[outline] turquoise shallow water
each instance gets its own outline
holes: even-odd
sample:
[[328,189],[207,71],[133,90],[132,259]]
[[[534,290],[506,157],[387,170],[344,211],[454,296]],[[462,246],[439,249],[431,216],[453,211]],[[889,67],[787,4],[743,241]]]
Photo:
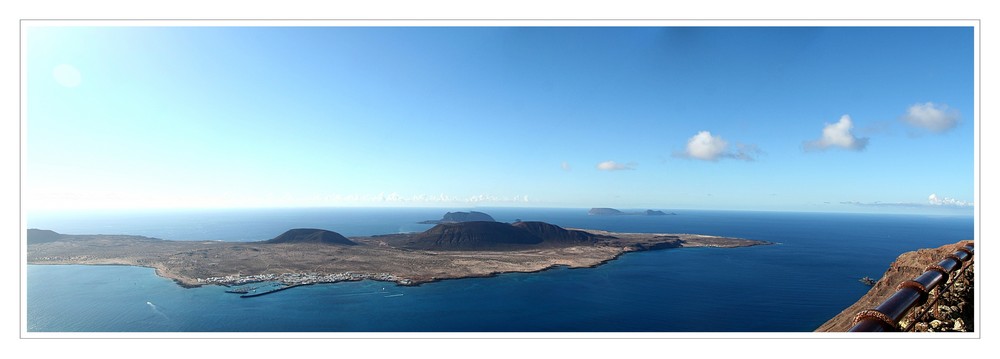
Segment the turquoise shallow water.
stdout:
[[[574,269],[558,268],[544,272],[442,281],[414,287],[399,287],[389,283],[370,281],[305,286],[246,300],[215,286],[187,289],[155,275],[152,269],[120,266],[27,266],[27,327],[29,331],[60,332],[554,332],[809,332],[863,295],[868,288],[856,280],[864,275],[879,277],[891,261],[902,252],[973,238],[973,217],[704,211],[678,212],[678,216],[587,216],[585,210],[487,209],[498,221],[543,220],[564,226],[638,232],[704,233],[774,241],[777,245],[729,249],[697,248],[630,253],[597,268]],[[441,209],[385,210],[312,209],[222,212],[211,215],[178,212],[140,219],[110,214],[68,221],[53,217],[29,218],[29,226],[73,234],[96,233],[142,234],[167,239],[257,240],[269,238],[291,227],[320,227],[355,236],[427,228],[413,222],[440,217]],[[201,223],[185,224],[190,218],[201,218]]]

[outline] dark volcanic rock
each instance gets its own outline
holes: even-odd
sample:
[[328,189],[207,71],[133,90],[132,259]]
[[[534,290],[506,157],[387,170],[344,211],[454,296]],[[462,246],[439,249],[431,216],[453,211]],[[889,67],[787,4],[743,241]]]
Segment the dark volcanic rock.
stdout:
[[[854,324],[853,319],[860,311],[875,308],[896,293],[899,283],[916,278],[926,271],[928,265],[937,263],[968,243],[968,241],[960,241],[956,243],[934,248],[921,249],[901,254],[889,266],[883,275],[868,292],[852,305],[848,307],[819,327],[814,331],[821,332],[847,332]],[[941,305],[948,302],[947,292],[938,299],[932,302],[928,302],[919,307],[915,307],[910,310],[920,314],[933,309],[935,305]],[[925,320],[923,328],[916,328],[917,331],[934,329],[925,326],[929,324]],[[955,285],[947,290],[951,291],[960,290],[962,286]],[[966,284],[970,287],[974,286],[974,282]],[[923,319],[929,320],[934,318],[930,316]],[[907,315],[908,320],[913,318]],[[970,266],[965,269],[974,267]]]
[[430,220],[418,222],[424,224],[433,224],[452,223],[465,222],[480,221],[495,222],[495,219],[483,212],[472,211],[470,212],[447,212],[441,220]]
[[506,223],[482,221],[473,221],[475,222],[442,223],[422,233],[416,235],[408,242],[404,244],[406,248],[440,250],[477,250],[508,249],[541,243],[543,239],[523,229]]
[[543,222],[523,222],[519,221],[512,224],[497,222],[468,222],[440,224],[422,233],[414,235],[411,239],[401,246],[405,248],[436,250],[514,250],[588,245],[592,245],[602,240],[615,238],[610,236],[603,236],[577,230],[568,230],[561,227]]
[[616,209],[610,208],[591,208],[588,213],[588,215],[619,215],[624,214],[624,213]]
[[677,248],[682,247],[683,243],[678,236],[659,236],[654,238],[655,241],[648,243],[638,243],[634,244],[634,247],[639,250],[651,250],[662,249]]
[[56,232],[49,230],[31,229],[27,229],[27,244],[34,244],[52,242],[57,241],[65,237],[65,236]]
[[326,230],[318,229],[292,229],[272,239],[263,242],[272,244],[283,243],[315,243],[341,245],[355,245],[357,244],[338,233]]
[[543,241],[552,244],[562,243],[569,244],[592,244],[603,238],[613,238],[605,236],[599,236],[579,230],[568,230],[558,226],[543,222],[529,221],[527,222],[515,222],[511,226],[524,229],[534,235],[543,239]]

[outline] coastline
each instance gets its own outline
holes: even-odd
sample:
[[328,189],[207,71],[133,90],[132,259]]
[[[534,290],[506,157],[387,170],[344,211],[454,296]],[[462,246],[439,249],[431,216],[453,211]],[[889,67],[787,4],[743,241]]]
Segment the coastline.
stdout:
[[28,263],[43,265],[73,264],[80,265],[123,265],[153,268],[156,275],[170,280],[184,288],[195,288],[205,285],[239,285],[252,282],[271,281],[293,286],[369,279],[393,283],[399,286],[415,286],[450,279],[485,278],[507,273],[536,273],[559,267],[574,269],[598,267],[631,252],[701,247],[729,248],[775,244],[765,241],[703,235],[650,233],[618,233],[585,229],[590,233],[617,236],[612,240],[595,244],[485,251],[416,250],[396,248],[385,244],[386,236],[354,237],[360,245],[346,246],[315,244],[269,244],[258,242],[218,242],[150,241],[127,236],[69,236],[67,241],[29,245]]
[[[917,219],[876,221],[863,218],[845,223],[888,223],[871,231],[865,231],[863,226],[843,226],[841,222],[831,222],[825,227],[814,227],[807,221],[791,221],[799,217],[774,217],[774,221],[766,221],[761,225],[744,230],[732,230],[728,227],[712,228],[712,221],[704,221],[705,228],[690,226],[672,233],[693,233],[741,235],[745,238],[769,240],[783,245],[730,251],[723,249],[706,249],[687,251],[651,251],[623,257],[626,252],[585,267],[599,267],[592,271],[570,271],[564,269],[578,269],[563,265],[554,265],[548,268],[538,268],[539,274],[527,274],[495,272],[477,277],[494,276],[498,278],[480,279],[469,277],[470,281],[448,281],[444,278],[426,281],[440,283],[429,285],[419,284],[420,289],[411,289],[376,281],[366,281],[309,287],[248,301],[238,307],[224,305],[233,301],[243,302],[238,295],[220,293],[228,288],[220,286],[208,286],[190,291],[150,276],[155,272],[143,270],[134,272],[173,296],[182,299],[194,295],[220,305],[216,307],[208,306],[212,311],[225,312],[239,319],[239,312],[228,310],[275,301],[314,306],[319,314],[322,310],[322,303],[303,303],[310,298],[316,298],[327,293],[353,293],[384,288],[393,293],[408,293],[402,299],[409,305],[419,298],[414,294],[432,295],[436,298],[462,297],[469,296],[485,300],[507,292],[507,288],[519,290],[530,288],[515,298],[547,298],[548,290],[580,288],[601,295],[615,293],[615,301],[597,301],[589,304],[604,311],[604,304],[626,305],[639,301],[649,307],[661,303],[673,303],[672,308],[660,308],[654,313],[671,313],[664,316],[672,326],[660,327],[648,320],[646,328],[688,331],[759,331],[811,332],[821,323],[849,305],[864,293],[856,279],[864,274],[874,277],[885,270],[885,264],[901,252],[893,248],[917,245],[899,243],[895,234],[905,235],[912,234],[914,243],[932,242],[946,235],[941,223]],[[687,318],[687,313],[700,313],[701,309],[710,308],[716,301],[703,300],[704,293],[716,293],[730,289],[748,292],[752,301],[740,306],[754,310],[787,307],[790,315],[803,320],[775,319],[763,324],[742,322],[747,320],[740,315],[741,322],[711,326],[694,323],[675,323],[670,321],[670,317]],[[53,273],[79,274],[80,278],[92,278],[114,285],[115,278],[104,274],[114,272],[89,270],[85,267],[64,267],[63,271],[49,270],[41,273],[49,273],[47,277],[39,274],[29,278],[29,283],[34,279],[34,285],[50,287],[58,283],[69,293],[89,290],[75,287],[74,282],[45,282],[56,279]],[[813,267],[812,259],[801,256],[800,248],[809,248],[838,257],[843,256],[852,260],[850,268],[823,266],[824,271]],[[796,268],[804,270],[793,271],[778,281],[767,281],[752,285],[734,278],[760,278],[759,272],[747,268],[781,269]],[[877,242],[896,246],[883,252],[895,253],[879,254],[882,258],[874,261],[855,256],[858,246],[870,245],[868,238],[875,238]],[[129,294],[131,304],[139,305],[150,299],[158,305],[167,305],[166,299],[145,296],[148,289],[139,289],[137,293]],[[823,300],[824,307],[798,305],[805,302],[799,295],[814,295]],[[719,305],[723,310],[707,312],[708,318],[718,319],[722,315],[736,314],[736,309]],[[638,298],[652,279],[657,279],[656,294],[646,299]],[[621,232],[672,232],[668,230],[642,230],[655,227],[637,226],[616,228]],[[583,307],[587,302],[577,302],[571,289],[552,294]],[[415,313],[407,310],[428,310],[423,306],[401,306],[395,314]],[[373,312],[381,308],[380,300],[375,302],[365,301],[362,305]],[[442,294],[453,288],[472,289],[467,293]],[[225,330],[237,328],[258,328],[238,320],[240,326],[227,326]],[[816,283],[814,272],[825,278],[846,278]],[[908,231],[898,232],[894,229],[913,222]],[[768,225],[786,221],[790,222],[788,227],[773,227]],[[355,296],[342,298],[345,302],[360,303]],[[267,311],[278,320],[284,311]],[[549,279],[560,279],[558,286],[546,284]],[[948,221],[952,228],[966,223],[960,221]],[[130,319],[140,319],[147,308],[139,306],[139,317]],[[233,241],[223,244],[243,246],[247,243]],[[620,327],[602,327],[613,332]],[[809,233],[814,237],[802,237],[799,233]],[[574,228],[594,228],[590,226],[578,225]],[[302,323],[319,323],[319,319]],[[340,330],[333,327],[323,327],[332,330]],[[358,322],[366,323],[362,317]],[[646,277],[647,273],[657,276]],[[436,304],[426,303],[436,308]]]
[[[453,280],[477,278],[490,278],[505,274],[519,273],[524,274],[538,273],[558,268],[575,269],[588,269],[597,268],[618,259],[627,254],[634,253],[685,248],[728,248],[747,247],[772,244],[773,243],[759,243],[733,247],[717,247],[707,246],[685,247],[654,248],[630,250],[623,250],[608,258],[593,264],[576,266],[565,264],[552,264],[542,268],[526,270],[497,271],[484,274],[450,277],[436,277],[421,279],[384,280],[367,276],[359,278],[334,281],[321,281],[305,283],[286,283],[278,281],[286,286],[266,293],[244,296],[240,297],[253,297],[301,286],[324,284],[334,284],[342,282],[353,282],[367,280],[390,283],[403,287],[415,287],[427,284],[449,280]],[[229,283],[192,283],[164,274],[160,267],[134,264],[104,263],[29,263],[29,265],[45,265],[49,266],[68,265],[111,266],[122,266],[148,268],[153,269],[156,276],[170,280],[179,286],[188,289],[199,288],[203,286],[216,285],[226,287],[255,283],[266,282],[266,280],[254,280]]]

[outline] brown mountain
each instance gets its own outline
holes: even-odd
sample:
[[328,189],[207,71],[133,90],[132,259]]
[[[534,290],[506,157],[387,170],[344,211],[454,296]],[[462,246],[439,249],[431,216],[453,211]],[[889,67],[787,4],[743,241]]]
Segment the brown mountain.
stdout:
[[301,228],[303,229],[291,229],[272,239],[264,241],[264,243],[276,244],[281,243],[311,243],[341,245],[356,245],[358,244],[337,233],[332,231],[317,229]]
[[66,236],[50,230],[32,229],[27,229],[27,244],[34,244],[51,242],[58,241]]
[[516,250],[536,248],[557,247],[576,245],[592,245],[603,239],[610,239],[615,237],[595,235],[581,231],[564,229],[558,226],[542,222],[516,222],[512,224],[497,222],[476,221],[472,222],[448,223],[440,224],[424,232],[415,235],[401,246],[405,248],[433,250]]
[[514,222],[511,226],[524,229],[536,236],[542,238],[544,242],[551,244],[561,243],[570,244],[593,244],[602,239],[611,239],[615,237],[607,236],[600,236],[577,230],[568,230],[556,225],[537,221]]
[[542,239],[523,229],[512,226],[508,223],[479,221],[471,222],[447,223],[439,224],[424,232],[415,235],[402,247],[417,249],[440,250],[495,250],[512,249],[541,243]]

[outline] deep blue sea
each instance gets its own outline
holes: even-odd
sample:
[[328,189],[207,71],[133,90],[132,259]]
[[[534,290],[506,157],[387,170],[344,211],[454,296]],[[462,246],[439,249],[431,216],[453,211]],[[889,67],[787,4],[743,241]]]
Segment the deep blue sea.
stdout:
[[[414,287],[400,287],[390,283],[367,281],[306,286],[245,300],[216,286],[187,289],[154,274],[153,269],[121,266],[27,266],[27,330],[37,332],[809,332],[860,298],[869,289],[857,280],[864,276],[879,277],[900,253],[974,238],[973,216],[909,215],[672,210],[676,216],[588,216],[586,209],[477,208],[499,221],[540,220],[563,226],[625,232],[699,233],[765,240],[779,244],[732,249],[694,248],[630,253],[597,268],[574,269],[558,268],[538,273],[441,281]],[[442,217],[444,209],[337,209],[216,210],[153,212],[94,212],[86,214],[28,214],[28,227],[54,230],[66,234],[130,234],[174,240],[254,241],[272,238],[291,228],[311,227],[328,229],[350,236],[419,231],[432,227],[415,222]]]

